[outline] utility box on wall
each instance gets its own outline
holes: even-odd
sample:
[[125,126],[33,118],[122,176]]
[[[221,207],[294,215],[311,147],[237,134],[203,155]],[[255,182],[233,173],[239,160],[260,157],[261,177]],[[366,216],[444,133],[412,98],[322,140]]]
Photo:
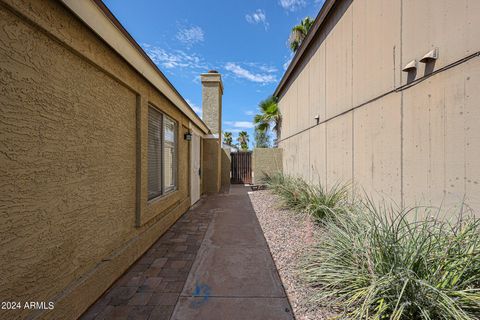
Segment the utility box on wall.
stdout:
[[253,172],[253,184],[261,184],[265,174],[271,175],[279,172],[283,172],[283,166],[282,162],[283,150],[279,148],[255,148],[253,152],[252,166]]

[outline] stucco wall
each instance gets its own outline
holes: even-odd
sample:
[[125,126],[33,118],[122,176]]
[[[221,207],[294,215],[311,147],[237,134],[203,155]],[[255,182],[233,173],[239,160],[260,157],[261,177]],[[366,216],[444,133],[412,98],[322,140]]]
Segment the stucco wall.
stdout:
[[228,192],[230,188],[231,163],[231,161],[230,148],[222,148],[221,151],[221,191],[224,192]]
[[[2,301],[53,301],[56,309],[49,311],[0,311],[0,319],[17,319],[27,317],[53,319],[75,319],[92,303],[189,207],[189,144],[182,137],[191,123],[164,95],[151,85],[71,13],[57,1],[0,1],[0,159],[0,262],[0,297]],[[160,199],[147,202],[147,113],[149,103],[178,121],[178,190]]]
[[[283,165],[286,173],[301,176],[313,182],[318,181],[331,185],[338,181],[351,182],[377,199],[385,198],[408,207],[417,203],[450,206],[465,200],[480,214],[480,165],[472,159],[480,158],[480,127],[474,124],[480,120],[480,60],[478,56],[455,63],[480,51],[480,2],[449,0],[394,0],[386,2],[381,0],[339,0],[329,16],[281,93],[279,105],[283,116],[282,137],[279,146],[284,149]],[[412,59],[418,59],[435,47],[439,47],[439,59],[433,64],[419,63],[416,74],[407,74],[401,70]],[[320,119],[318,126],[314,118],[317,114]]]
[[202,188],[202,192],[210,194],[219,192],[221,188],[221,164],[222,160],[221,156],[222,150],[220,146],[220,140],[217,138],[210,138],[208,139],[203,139],[203,155],[202,164],[203,171]]
[[253,150],[252,159],[253,184],[261,184],[265,174],[271,175],[279,172],[283,172],[282,151],[284,150],[277,148],[256,148]]
[[213,135],[220,136],[222,129],[222,107],[223,85],[220,73],[209,72],[201,75],[202,89],[202,117],[205,123],[208,127]]

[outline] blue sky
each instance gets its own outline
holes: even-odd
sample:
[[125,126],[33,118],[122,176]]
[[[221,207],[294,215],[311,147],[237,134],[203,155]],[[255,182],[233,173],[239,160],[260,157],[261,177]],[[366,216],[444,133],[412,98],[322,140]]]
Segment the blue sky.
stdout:
[[225,89],[223,99],[223,131],[232,131],[235,139],[239,130],[248,131],[252,145],[253,139],[252,117],[257,111],[258,103],[273,93],[292,57],[287,41],[291,28],[306,16],[315,18],[324,0],[204,0],[200,1],[190,0],[137,0],[133,1],[115,0],[104,0],[105,3],[127,30],[144,49],[177,89],[197,112],[201,115],[201,86],[198,75],[212,69],[218,70],[222,75]]

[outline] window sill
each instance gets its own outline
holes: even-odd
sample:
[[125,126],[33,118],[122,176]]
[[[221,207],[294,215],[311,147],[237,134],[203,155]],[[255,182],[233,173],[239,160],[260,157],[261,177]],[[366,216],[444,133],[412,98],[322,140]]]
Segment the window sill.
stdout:
[[178,192],[178,188],[176,188],[169,191],[164,194],[151,199],[147,201],[147,205],[156,204],[154,203],[158,202],[169,199],[170,198],[175,194]]

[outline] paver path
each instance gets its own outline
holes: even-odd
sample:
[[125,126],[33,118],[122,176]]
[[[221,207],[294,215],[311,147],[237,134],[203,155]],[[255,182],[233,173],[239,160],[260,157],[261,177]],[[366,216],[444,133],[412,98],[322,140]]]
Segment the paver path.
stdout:
[[220,194],[202,199],[199,205],[189,211],[171,227],[169,231],[163,236],[83,315],[82,319],[166,319],[187,320],[192,319],[225,320],[269,320],[293,319],[292,311],[247,193],[248,189],[242,186],[233,185],[228,194]]

